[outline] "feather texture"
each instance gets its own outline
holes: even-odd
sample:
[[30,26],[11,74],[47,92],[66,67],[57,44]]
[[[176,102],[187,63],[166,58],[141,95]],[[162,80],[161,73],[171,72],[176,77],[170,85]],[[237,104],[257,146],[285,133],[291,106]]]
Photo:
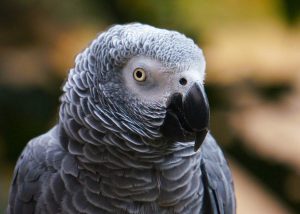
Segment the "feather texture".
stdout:
[[120,69],[133,57],[139,55],[147,56],[159,61],[167,68],[176,68],[179,72],[189,67],[195,62],[203,59],[202,52],[192,40],[177,32],[164,30],[141,24],[117,25],[100,35],[81,53],[76,57],[75,67],[70,70],[68,78],[63,88],[58,124],[47,133],[31,140],[22,153],[15,168],[7,210],[7,214],[48,213],[92,213],[140,214],[157,213],[168,214],[178,213],[182,214],[205,213],[230,214],[235,213],[235,201],[231,173],[220,149],[209,133],[199,152],[194,152],[193,147],[194,142],[174,142],[164,138],[160,132],[166,113],[166,106],[158,102],[145,102],[127,91],[121,78]]
[[[219,148],[211,136],[207,137],[199,153],[185,152],[182,157],[182,152],[188,149],[179,150],[178,153],[170,154],[163,157],[157,157],[154,162],[146,158],[139,160],[127,153],[126,155],[110,146],[105,149],[100,146],[85,144],[92,146],[90,152],[95,152],[97,158],[87,158],[91,155],[83,153],[82,157],[90,160],[83,164],[81,160],[76,160],[77,154],[71,154],[58,143],[59,136],[53,135],[59,127],[55,127],[48,133],[31,141],[18,161],[11,190],[8,213],[29,213],[34,210],[38,213],[138,213],[143,209],[150,213],[227,213],[234,213],[235,207],[232,180],[229,169]],[[36,149],[42,154],[38,160],[32,157]],[[64,154],[62,159],[56,154]],[[130,160],[140,164],[130,164]],[[192,151],[194,147],[188,147]],[[175,161],[165,161],[169,159]],[[207,208],[211,207],[210,212]]]

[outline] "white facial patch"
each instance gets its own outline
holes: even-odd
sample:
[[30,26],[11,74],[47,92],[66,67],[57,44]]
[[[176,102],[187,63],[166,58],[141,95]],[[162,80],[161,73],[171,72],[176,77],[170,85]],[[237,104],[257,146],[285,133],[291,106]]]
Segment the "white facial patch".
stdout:
[[[169,69],[164,67],[163,64],[156,60],[143,56],[136,56],[129,60],[122,70],[122,76],[124,80],[126,87],[131,93],[137,96],[142,100],[146,102],[148,101],[153,102],[153,101],[158,102],[162,104],[166,101],[169,96],[175,93],[185,93],[192,83],[197,82],[203,83],[204,79],[204,75],[205,63],[198,63],[189,67],[187,70],[178,72],[176,69]],[[137,81],[134,77],[134,71],[139,68],[142,69],[146,72],[146,77],[144,81]],[[181,81],[185,81],[184,85]]]

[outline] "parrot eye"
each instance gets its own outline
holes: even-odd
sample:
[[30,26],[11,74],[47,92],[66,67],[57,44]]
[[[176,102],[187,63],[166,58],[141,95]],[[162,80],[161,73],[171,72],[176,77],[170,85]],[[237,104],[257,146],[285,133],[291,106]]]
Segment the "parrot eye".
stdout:
[[133,73],[133,76],[136,81],[142,82],[146,80],[146,72],[141,68],[136,68]]

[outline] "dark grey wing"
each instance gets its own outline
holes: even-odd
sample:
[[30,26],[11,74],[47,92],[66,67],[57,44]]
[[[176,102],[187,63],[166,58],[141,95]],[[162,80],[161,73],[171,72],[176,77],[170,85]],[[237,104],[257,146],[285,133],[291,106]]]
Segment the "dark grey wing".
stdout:
[[[46,170],[45,163],[44,165],[45,152],[46,150],[48,137],[42,136],[30,141],[23,151],[16,165],[13,177],[13,181],[11,185],[9,200],[7,210],[7,214],[27,214],[34,213],[36,201],[40,193],[40,184],[39,180],[42,175]],[[47,142],[40,142],[45,141]]]
[[201,163],[202,177],[205,188],[204,204],[203,207],[204,213],[223,214],[234,214],[236,211],[236,206],[234,190],[233,181],[231,173],[227,163],[222,152],[213,137],[209,134],[206,139],[201,148]]

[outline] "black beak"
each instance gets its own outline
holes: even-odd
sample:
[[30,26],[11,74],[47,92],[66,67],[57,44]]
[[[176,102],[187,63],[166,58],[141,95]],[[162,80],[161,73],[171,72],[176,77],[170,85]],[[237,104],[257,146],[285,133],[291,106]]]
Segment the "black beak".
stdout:
[[190,141],[195,140],[194,150],[197,151],[203,142],[207,134],[209,125],[209,106],[204,89],[203,85],[196,82],[191,87],[185,95],[177,93],[172,96],[169,103],[167,107],[167,111],[165,119],[163,124],[161,128],[161,131],[165,137],[169,138],[175,141],[186,142]]

